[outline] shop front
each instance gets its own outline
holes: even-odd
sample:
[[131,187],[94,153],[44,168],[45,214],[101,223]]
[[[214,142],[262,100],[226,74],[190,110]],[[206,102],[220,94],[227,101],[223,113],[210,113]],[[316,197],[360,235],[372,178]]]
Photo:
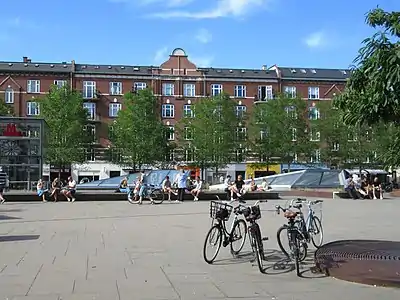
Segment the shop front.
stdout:
[[276,164],[266,165],[258,163],[247,163],[246,166],[246,171],[247,179],[252,178],[256,178],[268,176],[277,174],[281,173],[281,166],[280,164]]
[[47,127],[44,120],[32,118],[0,117],[0,165],[9,177],[10,189],[31,190],[35,188],[37,182],[43,175],[43,160],[45,148]]

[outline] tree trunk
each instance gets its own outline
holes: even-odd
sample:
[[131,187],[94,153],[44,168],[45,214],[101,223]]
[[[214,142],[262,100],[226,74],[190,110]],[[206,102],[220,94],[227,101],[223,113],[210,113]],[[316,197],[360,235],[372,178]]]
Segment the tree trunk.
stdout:
[[217,165],[215,168],[216,178],[218,178],[218,169],[219,169]]
[[291,163],[289,161],[288,164],[287,173],[291,173],[290,172]]

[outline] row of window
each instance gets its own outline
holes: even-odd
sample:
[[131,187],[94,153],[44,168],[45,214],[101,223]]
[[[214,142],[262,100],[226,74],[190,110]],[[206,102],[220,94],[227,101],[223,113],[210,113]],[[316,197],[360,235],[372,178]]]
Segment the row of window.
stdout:
[[[90,99],[97,97],[96,81],[84,81],[82,90],[83,98]],[[260,101],[268,100],[273,98],[273,89],[271,85],[259,86],[257,98]],[[196,85],[192,83],[187,83],[183,85],[183,97],[196,97]],[[122,95],[123,91],[122,82],[109,82],[109,91],[110,95]],[[40,93],[40,80],[27,80],[27,93]],[[162,95],[167,96],[175,96],[175,83],[163,83],[162,88]],[[234,85],[234,98],[247,98],[247,90],[245,85]],[[319,91],[319,87],[308,87],[308,99],[320,99]],[[221,94],[223,91],[223,84],[211,84],[211,95],[214,96]],[[9,87],[5,92],[6,103],[14,103],[14,91]],[[295,86],[285,86],[284,91],[287,95],[294,98],[297,94],[297,90]],[[134,90],[142,90],[146,88],[147,84],[143,82],[134,82]],[[63,86],[68,82],[65,80],[55,80],[54,84],[59,87]]]
[[[172,104],[162,104],[161,114],[162,118],[175,118],[175,106]],[[89,115],[89,119],[94,120],[98,119],[97,113],[97,109],[96,103],[86,102],[82,105],[88,110]],[[39,103],[32,101],[27,101],[27,115],[39,115]],[[122,108],[122,103],[109,103],[109,117],[117,117],[118,113]],[[192,109],[192,105],[186,103],[183,107],[183,116],[187,118],[191,118],[195,117],[194,111]],[[312,106],[309,110],[309,119],[314,120],[319,119],[320,115],[319,110]],[[247,107],[243,105],[236,105],[236,116],[240,118],[246,113]]]

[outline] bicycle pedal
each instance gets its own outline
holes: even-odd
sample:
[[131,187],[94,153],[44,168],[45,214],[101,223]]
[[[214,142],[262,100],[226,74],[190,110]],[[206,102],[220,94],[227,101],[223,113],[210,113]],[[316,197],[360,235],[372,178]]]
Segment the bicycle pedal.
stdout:
[[264,237],[263,236],[262,241],[268,241],[269,239],[269,237]]

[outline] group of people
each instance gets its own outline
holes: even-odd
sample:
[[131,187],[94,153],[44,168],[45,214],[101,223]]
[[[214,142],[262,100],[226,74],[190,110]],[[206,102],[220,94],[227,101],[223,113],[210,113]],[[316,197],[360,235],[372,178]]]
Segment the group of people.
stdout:
[[46,188],[45,181],[41,179],[38,182],[36,187],[37,191],[37,195],[41,198],[43,202],[47,202],[49,199],[53,199],[55,203],[59,200],[59,196],[62,195],[65,197],[68,202],[75,202],[76,182],[70,175],[64,188],[61,181],[57,176],[52,182],[50,190]]
[[[163,193],[167,194],[169,202],[171,200],[171,195],[177,196],[176,202],[183,202],[186,191],[189,188],[187,183],[189,174],[182,168],[176,175],[172,182],[169,176],[165,177],[161,185]],[[145,179],[145,174],[143,170],[133,184],[133,189],[129,188],[128,178],[124,177],[120,182],[119,191],[128,195],[128,201],[133,204],[142,204],[143,200],[147,196],[149,188],[146,184]],[[193,188],[189,190],[191,194],[194,198],[194,202],[199,200],[199,196],[202,190],[202,181],[198,175],[193,184]],[[150,196],[149,198],[152,204],[154,203]]]
[[345,190],[351,198],[356,199],[383,199],[383,190],[382,185],[378,177],[374,177],[372,181],[367,176],[358,177],[358,175],[354,175],[347,178],[345,184]]
[[224,181],[224,188],[231,200],[232,202],[235,198],[235,196],[240,200],[238,201],[243,203],[246,201],[242,200],[242,195],[243,195],[248,192],[261,191],[266,191],[270,189],[267,180],[264,178],[261,185],[259,186],[258,187],[254,179],[252,177],[249,184],[246,184],[244,180],[242,175],[238,175],[237,179],[234,181],[232,181],[232,177],[228,174],[226,178]]

